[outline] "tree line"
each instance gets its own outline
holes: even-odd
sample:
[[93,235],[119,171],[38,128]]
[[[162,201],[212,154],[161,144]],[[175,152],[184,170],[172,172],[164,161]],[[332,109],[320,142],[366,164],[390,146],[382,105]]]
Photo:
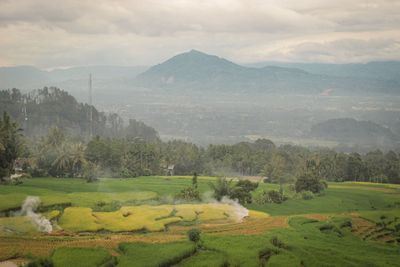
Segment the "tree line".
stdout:
[[351,153],[352,154],[340,153],[330,149],[311,150],[304,147],[292,145],[275,145],[272,141],[265,139],[260,139],[253,142],[243,142],[232,145],[210,145],[206,147],[201,147],[194,144],[178,140],[164,142],[158,139],[152,140],[144,138],[139,134],[121,138],[96,136],[88,141],[67,134],[60,128],[51,128],[46,136],[36,139],[22,137],[17,125],[5,113],[0,121],[0,157],[2,170],[9,169],[1,172],[2,178],[12,171],[13,163],[18,157],[25,159],[18,163],[23,171],[33,176],[78,177],[92,178],[99,177],[131,177],[151,175],[166,175],[168,167],[173,166],[174,175],[191,175],[195,173],[203,175],[230,176],[262,176],[266,181],[274,183],[294,183],[298,178],[309,170],[320,179],[331,181],[361,181],[391,183],[400,183],[400,155],[393,150],[385,153],[379,150],[369,152],[365,154]]

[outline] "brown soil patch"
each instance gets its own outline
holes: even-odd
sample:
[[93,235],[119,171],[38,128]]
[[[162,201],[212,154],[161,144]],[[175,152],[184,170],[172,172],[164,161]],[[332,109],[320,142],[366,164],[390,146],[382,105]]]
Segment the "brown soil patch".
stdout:
[[369,232],[374,229],[375,229],[376,225],[373,223],[367,220],[357,216],[353,216],[352,219],[352,232],[356,235],[363,237],[364,236]]
[[[160,243],[177,241],[186,239],[186,232],[194,226],[170,225],[167,231],[163,232],[126,234],[97,234],[83,235],[75,234],[69,235],[65,232],[60,233],[60,235],[54,234],[50,236],[16,237],[0,237],[0,260],[5,260],[19,256],[24,256],[29,254],[38,257],[45,257],[50,255],[54,249],[61,247],[102,247],[108,250],[113,256],[118,256],[118,244],[125,242],[137,242]],[[260,234],[273,229],[288,227],[288,216],[273,216],[275,217],[257,218],[248,217],[239,223],[223,223],[217,221],[205,224],[195,225],[200,229],[205,233],[223,235],[251,235]]]
[[390,193],[398,193],[399,191],[399,190],[395,188],[381,187],[366,186],[360,185],[351,186],[349,185],[332,185],[328,186],[331,188],[350,189],[361,189],[365,190],[381,192]]
[[[273,216],[275,217],[261,218],[244,218],[243,222],[237,223],[222,224],[216,222],[198,225],[195,226],[200,229],[205,233],[215,234],[230,235],[234,234],[247,235],[251,235],[260,234],[273,229],[279,228],[283,228],[288,226],[288,217],[284,216]],[[169,228],[169,233],[185,233],[194,226],[188,226],[174,225]]]
[[300,216],[310,219],[312,219],[320,221],[327,221],[330,217],[329,215],[321,214],[305,214]]
[[115,254],[115,250],[118,246],[119,243],[128,242],[141,242],[158,243],[171,242],[184,239],[186,235],[177,235],[158,233],[150,234],[123,235],[121,234],[105,235],[100,235],[81,237],[48,238],[44,237],[34,239],[10,237],[0,237],[0,260],[5,260],[19,255],[20,256],[30,254],[34,256],[42,257],[49,256],[54,249],[60,247],[103,247]]

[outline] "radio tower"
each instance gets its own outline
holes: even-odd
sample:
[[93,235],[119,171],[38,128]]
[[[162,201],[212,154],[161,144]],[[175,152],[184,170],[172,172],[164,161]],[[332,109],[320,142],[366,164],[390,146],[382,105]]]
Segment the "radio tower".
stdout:
[[93,118],[92,101],[92,75],[90,72],[89,77],[89,117],[90,125],[89,132],[91,138],[93,134]]

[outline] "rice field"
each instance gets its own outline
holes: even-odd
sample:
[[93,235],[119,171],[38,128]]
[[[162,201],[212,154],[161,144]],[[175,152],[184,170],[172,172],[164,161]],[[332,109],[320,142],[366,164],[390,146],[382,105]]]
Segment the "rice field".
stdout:
[[[208,203],[206,204],[189,204],[167,205],[161,205],[153,206],[149,205],[131,206],[122,207],[118,210],[113,212],[94,212],[91,208],[77,207],[69,207],[65,209],[59,221],[59,226],[64,230],[75,232],[96,232],[102,230],[116,232],[153,231],[161,231],[166,230],[166,226],[172,223],[197,221],[198,223],[218,220],[219,221],[225,220],[234,222],[243,219],[237,213],[241,211],[238,207],[232,205],[216,203]],[[260,216],[261,212],[257,212],[255,216]]]
[[[45,257],[56,266],[199,266],[399,266],[400,222],[400,186],[394,185],[363,183],[330,183],[325,193],[310,200],[291,199],[281,204],[249,204],[244,208],[231,203],[170,203],[170,197],[191,184],[191,177],[140,177],[129,179],[103,179],[92,184],[78,179],[56,179],[50,178],[30,179],[17,186],[0,186],[0,261],[16,259],[30,261]],[[53,233],[39,233],[29,216],[5,216],[18,211],[27,196],[39,196],[41,200],[40,213],[53,224]],[[201,230],[201,239],[198,244],[188,241],[187,232],[194,228]],[[208,183],[216,178],[210,177],[199,177],[199,188],[201,195],[209,191]],[[255,194],[263,190],[277,189],[277,185],[261,183]]]

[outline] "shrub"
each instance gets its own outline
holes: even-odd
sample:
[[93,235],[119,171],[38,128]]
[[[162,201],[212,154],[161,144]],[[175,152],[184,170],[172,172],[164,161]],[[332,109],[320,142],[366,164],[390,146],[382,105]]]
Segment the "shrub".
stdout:
[[267,192],[267,195],[270,200],[270,202],[274,203],[278,203],[279,204],[283,202],[283,198],[282,194],[278,191],[274,190],[271,190]]
[[254,199],[257,204],[261,204],[271,203],[275,203],[279,204],[288,199],[282,194],[278,191],[274,190],[269,190],[271,191],[264,191]]
[[237,199],[238,202],[242,204],[251,203],[252,201],[252,196],[250,192],[245,189],[241,187],[236,187],[232,189],[229,195],[230,198],[233,199]]
[[303,200],[309,200],[314,198],[314,196],[313,192],[309,191],[303,191],[302,193],[301,191],[301,196]]
[[49,259],[45,258],[40,258],[42,259],[38,259],[27,264],[27,267],[52,267],[54,266],[53,262]]
[[188,201],[193,201],[200,200],[200,196],[199,192],[196,187],[190,186],[181,190],[176,196],[176,198],[181,199]]
[[223,178],[219,177],[214,185],[214,183],[211,183],[209,184],[211,188],[214,192],[214,196],[216,200],[220,201],[224,196],[229,196],[231,192],[232,188],[232,180],[228,180],[225,178]]
[[193,228],[194,229],[190,229],[187,233],[188,237],[188,239],[191,241],[196,243],[200,241],[201,237],[201,231],[197,229]]
[[239,180],[236,185],[236,187],[240,187],[244,189],[245,191],[249,192],[253,191],[258,187],[258,183],[254,182],[252,182],[249,180]]
[[295,184],[295,188],[296,192],[306,191],[310,191],[315,194],[320,192],[325,189],[325,186],[323,182],[321,182],[319,178],[315,175],[311,173],[305,173],[301,175],[300,175],[297,180]]

